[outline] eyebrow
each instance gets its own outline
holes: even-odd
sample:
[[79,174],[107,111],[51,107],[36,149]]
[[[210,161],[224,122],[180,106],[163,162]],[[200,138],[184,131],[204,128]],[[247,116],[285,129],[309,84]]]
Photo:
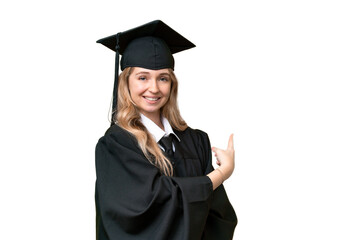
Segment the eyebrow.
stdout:
[[158,75],[165,75],[170,76],[170,74],[168,73],[161,73]]
[[134,75],[146,74],[149,74],[149,72],[141,71],[143,72],[139,72]]
[[[137,73],[134,75],[148,74],[149,74],[151,73],[144,71],[142,71]],[[163,73],[158,74],[161,75],[165,75],[170,76],[170,74],[165,72]]]

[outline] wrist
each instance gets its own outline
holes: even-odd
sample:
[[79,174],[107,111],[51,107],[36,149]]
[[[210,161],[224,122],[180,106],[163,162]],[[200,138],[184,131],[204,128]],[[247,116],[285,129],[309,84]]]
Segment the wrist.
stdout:
[[219,172],[222,180],[222,184],[226,179],[225,175],[220,168],[216,168],[218,169],[214,169]]
[[219,170],[222,174],[224,181],[228,179],[231,175],[232,174],[232,170],[231,167],[227,167],[222,165],[223,166],[218,167],[217,170]]

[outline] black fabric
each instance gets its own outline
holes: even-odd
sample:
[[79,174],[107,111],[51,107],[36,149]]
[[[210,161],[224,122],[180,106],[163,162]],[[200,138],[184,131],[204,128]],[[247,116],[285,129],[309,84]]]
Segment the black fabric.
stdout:
[[181,141],[174,141],[175,146],[174,161],[174,177],[163,176],[157,168],[146,159],[133,136],[126,131],[114,124],[99,141],[96,147],[96,172],[97,176],[95,194],[97,217],[97,240],[127,240],[142,239],[147,240],[151,239],[158,240],[223,240],[232,239],[233,234],[237,221],[236,215],[229,201],[222,185],[213,192],[211,180],[205,175],[213,170],[211,163],[211,152],[209,140],[206,133],[189,128],[182,132],[174,131]]
[[174,69],[174,59],[170,50],[166,43],[160,38],[149,36],[146,37],[138,38],[134,40],[128,45],[123,54],[121,60],[120,65],[122,70],[128,67],[139,67],[156,70],[168,68]]

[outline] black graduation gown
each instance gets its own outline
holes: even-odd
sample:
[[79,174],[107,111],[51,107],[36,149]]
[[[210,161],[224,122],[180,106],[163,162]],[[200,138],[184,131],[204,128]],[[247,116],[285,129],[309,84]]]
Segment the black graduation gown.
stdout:
[[114,124],[99,141],[96,147],[96,173],[97,177],[95,190],[96,212],[96,234],[98,240],[131,240],[135,239],[152,240],[223,240],[232,239],[237,220],[235,212],[229,201],[223,186],[219,186],[214,192],[212,188],[212,181],[205,175],[213,170],[211,162],[211,148],[207,134],[201,131],[188,128],[184,132],[174,131],[182,141],[175,141],[174,176],[170,177],[162,175],[159,170],[146,159],[138,145],[136,140],[130,133]]

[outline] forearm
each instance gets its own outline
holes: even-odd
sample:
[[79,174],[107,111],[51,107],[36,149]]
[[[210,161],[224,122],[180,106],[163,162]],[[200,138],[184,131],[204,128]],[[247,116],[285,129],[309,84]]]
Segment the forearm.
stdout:
[[223,172],[220,168],[218,168],[214,170],[207,175],[210,179],[212,182],[213,186],[213,190],[214,190],[222,184],[226,179],[226,178]]

